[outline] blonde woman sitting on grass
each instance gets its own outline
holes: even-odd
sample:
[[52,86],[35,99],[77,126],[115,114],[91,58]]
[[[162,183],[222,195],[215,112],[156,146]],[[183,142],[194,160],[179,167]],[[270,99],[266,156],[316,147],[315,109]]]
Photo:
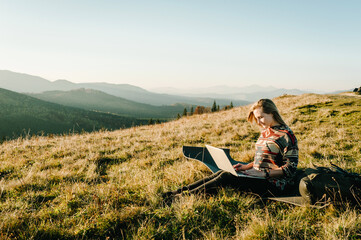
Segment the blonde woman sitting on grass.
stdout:
[[191,194],[204,193],[213,194],[221,187],[231,187],[240,191],[256,193],[261,196],[272,195],[280,195],[292,183],[292,179],[296,172],[298,161],[298,149],[297,140],[292,131],[283,120],[276,106],[272,100],[268,99],[261,99],[251,106],[248,116],[248,121],[257,123],[261,128],[261,133],[256,143],[256,148],[254,161],[248,164],[243,164],[239,163],[233,166],[236,171],[241,171],[247,175],[260,177],[262,178],[242,177],[238,177],[228,172],[221,170],[203,179],[197,181],[187,186],[178,189],[174,191],[163,193],[164,200],[169,200],[176,196],[186,192]]

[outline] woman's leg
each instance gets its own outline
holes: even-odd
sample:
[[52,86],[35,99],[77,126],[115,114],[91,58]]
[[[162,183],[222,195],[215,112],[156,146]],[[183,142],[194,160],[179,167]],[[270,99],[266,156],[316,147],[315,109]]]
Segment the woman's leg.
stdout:
[[193,194],[200,193],[208,193],[210,194],[215,193],[222,187],[231,187],[240,191],[249,192],[257,194],[261,196],[272,195],[278,195],[281,191],[278,189],[267,180],[265,179],[254,178],[242,177],[238,177],[228,172],[224,171],[220,171],[214,174],[207,178],[196,182],[188,186],[189,187],[188,191]]
[[280,193],[278,189],[265,179],[252,178],[244,177],[238,177],[228,172],[221,170],[207,177],[197,181],[187,186],[183,187],[171,192],[167,192],[164,196],[169,197],[179,194],[186,191],[192,194],[202,193],[206,193],[211,194],[215,193],[222,187],[231,187],[238,190],[246,192],[251,192],[257,194],[261,196],[270,195],[276,195]]
[[222,170],[219,171],[209,176],[199,180],[193,183],[178,189],[174,191],[171,192],[174,194],[178,194],[184,191],[190,191],[197,188],[198,187],[205,184],[215,178],[223,172]]
[[189,188],[189,193],[195,194],[200,193],[207,193],[211,194],[215,193],[222,187],[231,186],[233,182],[237,181],[238,177],[228,172],[221,170],[209,178],[205,179],[208,181],[199,182],[201,181],[195,182],[198,184],[194,184],[190,190]]
[[257,194],[261,196],[278,195],[282,192],[280,190],[269,182],[268,180],[264,179],[255,178],[243,177],[237,177],[238,181],[235,181],[228,185],[240,191],[247,192],[249,192]]

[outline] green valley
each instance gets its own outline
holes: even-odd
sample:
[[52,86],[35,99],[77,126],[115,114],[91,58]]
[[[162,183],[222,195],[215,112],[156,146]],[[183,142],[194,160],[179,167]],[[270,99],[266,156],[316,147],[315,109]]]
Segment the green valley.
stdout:
[[147,124],[147,120],[139,120],[135,118],[128,118],[112,114],[102,113],[94,111],[89,111],[77,108],[69,107],[47,102],[31,97],[4,89],[0,89],[0,135],[1,139],[16,138],[20,136],[24,136],[71,133],[78,133],[84,131],[97,131],[101,129],[107,129],[112,130],[138,125]]

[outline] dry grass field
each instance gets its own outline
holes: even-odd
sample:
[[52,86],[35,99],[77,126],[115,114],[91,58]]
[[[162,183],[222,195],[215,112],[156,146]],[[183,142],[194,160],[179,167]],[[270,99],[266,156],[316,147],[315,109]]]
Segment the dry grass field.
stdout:
[[[106,131],[76,135],[24,138],[2,143],[0,150],[0,239],[227,239],[361,239],[361,206],[338,208],[331,206],[320,210],[309,207],[299,207],[277,202],[260,201],[258,197],[226,189],[213,196],[182,196],[168,206],[162,201],[161,194],[209,175],[210,171],[199,162],[188,160],[182,157],[181,149],[183,145],[203,146],[207,144],[230,148],[232,157],[241,161],[252,161],[255,141],[258,137],[259,129],[245,121],[249,105],[215,113],[186,117],[171,122],[110,132]],[[361,100],[359,96],[305,94],[300,96],[284,96],[274,99],[286,121],[298,137],[300,152],[300,168],[309,167],[313,164],[329,166],[330,162],[353,172],[361,173]]]

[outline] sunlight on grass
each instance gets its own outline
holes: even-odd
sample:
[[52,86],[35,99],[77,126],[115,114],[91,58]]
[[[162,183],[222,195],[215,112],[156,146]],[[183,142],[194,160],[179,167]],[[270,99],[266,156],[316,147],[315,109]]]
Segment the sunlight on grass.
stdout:
[[[254,149],[259,130],[245,121],[248,106],[211,114],[197,115],[158,125],[136,127],[112,132],[108,131],[61,136],[21,138],[2,143],[0,159],[0,231],[2,239],[88,239],[189,239],[361,239],[360,208],[337,209],[332,207],[320,210],[304,207],[296,207],[274,202],[262,202],[258,197],[239,193],[230,189],[224,189],[214,196],[181,196],[168,206],[161,197],[162,193],[188,184],[209,175],[210,171],[201,163],[184,159],[181,150],[182,145],[202,146],[206,144],[230,148],[232,157],[237,160],[247,162],[252,161]],[[350,171],[361,173],[361,123],[361,98],[348,96],[305,94],[300,96],[284,96],[274,99],[286,121],[294,131],[299,141],[300,155],[300,168],[309,167],[313,164],[329,166],[330,161]]]

